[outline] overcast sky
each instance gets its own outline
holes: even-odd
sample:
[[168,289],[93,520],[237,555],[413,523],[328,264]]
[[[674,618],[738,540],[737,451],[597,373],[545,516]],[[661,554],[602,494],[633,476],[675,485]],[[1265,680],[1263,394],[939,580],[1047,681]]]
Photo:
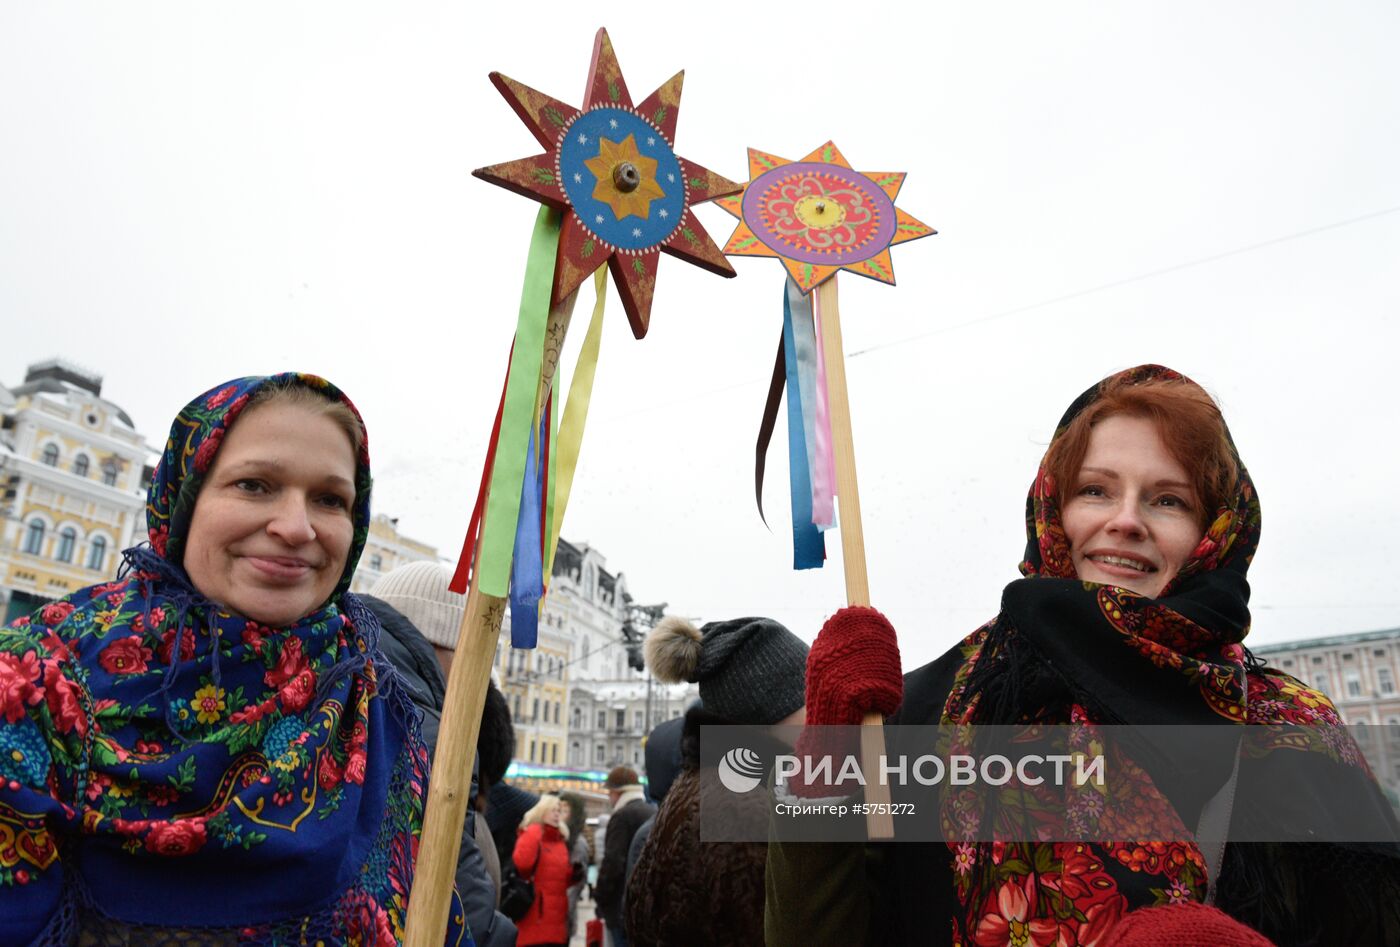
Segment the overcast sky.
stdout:
[[[1148,360],[1171,364],[1217,396],[1263,500],[1264,536],[1252,573],[1255,644],[1400,625],[1396,355],[1400,309],[1400,6],[1342,2],[931,3],[899,16],[876,4],[592,5],[616,15],[576,13],[585,4],[134,3],[3,4],[0,17],[0,381],[17,385],[27,363],[58,355],[94,369],[154,446],[183,402],[226,377],[294,368],[322,373],[346,389],[367,417],[377,478],[375,507],[454,558],[466,525],[508,353],[535,203],[470,177],[470,169],[538,152],[532,137],[486,79],[493,68],[579,106],[595,28],[607,25],[635,100],[685,68],[676,151],[732,179],[745,180],[747,145],[795,159],[832,138],[858,170],[909,172],[897,204],[941,233],[894,249],[897,288],[843,274],[840,290],[872,597],[899,629],[907,668],[932,659],[993,613],[1023,551],[1023,497],[1058,416],[1080,390],[1112,371]],[[739,259],[730,281],[663,257],[648,338],[635,342],[612,294],[592,411],[564,536],[599,547],[641,603],[664,601],[698,619],[771,614],[808,639],[845,599],[837,535],[825,570],[792,572],[782,425],[769,460],[768,531],[753,506],[752,448],[781,324],[782,269],[773,260]],[[702,205],[701,221],[722,244],[733,219]],[[571,367],[592,293],[585,288],[564,363]]]

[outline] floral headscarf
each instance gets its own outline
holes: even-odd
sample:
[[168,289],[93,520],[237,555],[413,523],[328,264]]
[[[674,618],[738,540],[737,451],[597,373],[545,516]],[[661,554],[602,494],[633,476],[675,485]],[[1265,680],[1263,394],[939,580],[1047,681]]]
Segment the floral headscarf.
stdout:
[[[1097,724],[1340,724],[1330,700],[1290,677],[1261,668],[1241,644],[1249,629],[1247,570],[1258,544],[1261,516],[1255,489],[1243,464],[1196,550],[1158,598],[1077,578],[1051,478],[1043,463],[1028,493],[1023,578],[1005,587],[1000,614],[961,644],[963,661],[943,706],[942,724],[1082,723],[1086,734]],[[953,942],[1004,945],[1013,931],[1033,944],[1099,944],[1122,914],[1136,907],[1205,898],[1208,881],[1204,856],[1186,832],[1211,794],[1230,778],[1237,741],[1223,741],[1229,752],[1191,752],[1179,761],[1185,774],[1137,772],[1137,780],[1112,817],[1141,829],[1140,838],[1091,842],[951,842],[948,846],[955,892]],[[952,838],[962,826],[973,839],[980,819],[1023,819],[1039,802],[1064,813],[1079,838],[1093,838],[1107,804],[1093,792],[1013,786],[1010,804],[993,813],[953,793],[944,800],[943,816]],[[1303,795],[1316,812],[1335,804],[1343,788],[1364,806],[1379,798],[1354,744],[1347,740],[1327,756],[1315,753],[1319,777]],[[1057,438],[1111,381],[1190,381],[1162,366],[1144,365],[1092,387],[1072,404],[1057,428]],[[1232,844],[1235,881],[1246,874],[1257,880],[1279,856]],[[1284,908],[1259,896],[1270,884],[1258,883],[1250,896],[1255,914],[1246,921],[1287,926]],[[1268,785],[1269,758],[1241,770],[1241,780]]]
[[416,712],[378,651],[378,622],[348,589],[369,526],[370,481],[367,447],[357,457],[354,536],[343,574],[330,599],[288,628],[272,628],[233,613],[199,594],[181,565],[197,495],[227,431],[265,385],[302,385],[355,409],[338,389],[314,375],[239,378],[210,390],[187,405],[175,419],[147,499],[150,545],[127,550],[123,576],[55,601],[0,633],[0,942],[67,943],[80,931],[122,932],[132,942],[156,942],[171,932],[213,943],[358,943],[387,947],[401,938],[426,790],[427,757],[418,733]]

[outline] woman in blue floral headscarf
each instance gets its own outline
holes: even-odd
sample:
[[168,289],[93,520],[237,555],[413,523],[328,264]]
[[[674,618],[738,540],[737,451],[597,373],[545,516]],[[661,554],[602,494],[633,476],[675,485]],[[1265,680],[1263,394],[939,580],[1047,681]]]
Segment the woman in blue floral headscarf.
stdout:
[[149,545],[127,550],[122,577],[55,601],[0,632],[0,943],[348,943],[386,947],[400,941],[423,811],[427,765],[414,710],[377,649],[379,624],[348,588],[367,534],[371,480],[363,424],[349,399],[320,377],[290,374],[237,379],[195,398],[176,418],[148,496]]

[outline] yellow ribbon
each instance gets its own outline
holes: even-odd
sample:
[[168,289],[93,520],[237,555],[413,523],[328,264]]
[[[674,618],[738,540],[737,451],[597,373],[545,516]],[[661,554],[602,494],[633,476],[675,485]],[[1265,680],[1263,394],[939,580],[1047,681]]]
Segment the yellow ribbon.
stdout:
[[560,530],[580,452],[598,359],[606,295],[606,267],[599,267],[594,276],[596,300],[589,326],[579,354],[571,382],[567,402],[555,442],[554,459],[557,463],[549,538],[543,573],[547,583],[552,573],[552,565],[558,545]]

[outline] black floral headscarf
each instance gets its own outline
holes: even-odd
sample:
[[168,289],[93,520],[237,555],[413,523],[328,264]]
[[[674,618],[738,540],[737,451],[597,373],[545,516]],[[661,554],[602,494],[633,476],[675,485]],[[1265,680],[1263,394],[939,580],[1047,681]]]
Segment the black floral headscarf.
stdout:
[[[1156,598],[1076,577],[1052,479],[1042,462],[1026,502],[1027,544],[1019,579],[1004,589],[1000,614],[961,643],[962,661],[942,708],[943,724],[1083,724],[1082,734],[1101,724],[1209,726],[1219,736],[1195,742],[1146,771],[1132,765],[1131,791],[1118,798],[1113,824],[1138,826],[1139,837],[1087,842],[950,842],[955,942],[1003,943],[1014,934],[1030,943],[1101,943],[1124,913],[1139,907],[1205,898],[1209,881],[1220,884],[1220,906],[1284,944],[1334,936],[1343,922],[1355,930],[1400,932],[1400,861],[1394,848],[1356,852],[1337,846],[1230,844],[1219,878],[1207,878],[1206,861],[1187,830],[1237,766],[1240,725],[1330,725],[1334,739],[1316,746],[1283,745],[1239,766],[1239,793],[1272,793],[1286,783],[1297,826],[1325,824],[1337,812],[1366,811],[1377,825],[1395,824],[1354,743],[1336,728],[1342,722],[1326,696],[1258,663],[1242,644],[1250,625],[1248,568],[1259,542],[1261,513],[1252,481],[1236,455],[1237,476],[1184,567]],[[1025,801],[1046,790],[1022,788],[986,803],[950,792],[942,804],[945,827],[1030,823],[1038,803]],[[1063,809],[1067,824],[1092,834],[1104,821],[1104,801],[1091,792],[1061,790],[1040,800]],[[1191,382],[1172,370],[1147,364],[1106,380],[1077,398],[1060,422],[1056,437],[1112,383]],[[1377,913],[1350,885],[1364,876],[1374,879],[1391,897],[1390,907]]]

